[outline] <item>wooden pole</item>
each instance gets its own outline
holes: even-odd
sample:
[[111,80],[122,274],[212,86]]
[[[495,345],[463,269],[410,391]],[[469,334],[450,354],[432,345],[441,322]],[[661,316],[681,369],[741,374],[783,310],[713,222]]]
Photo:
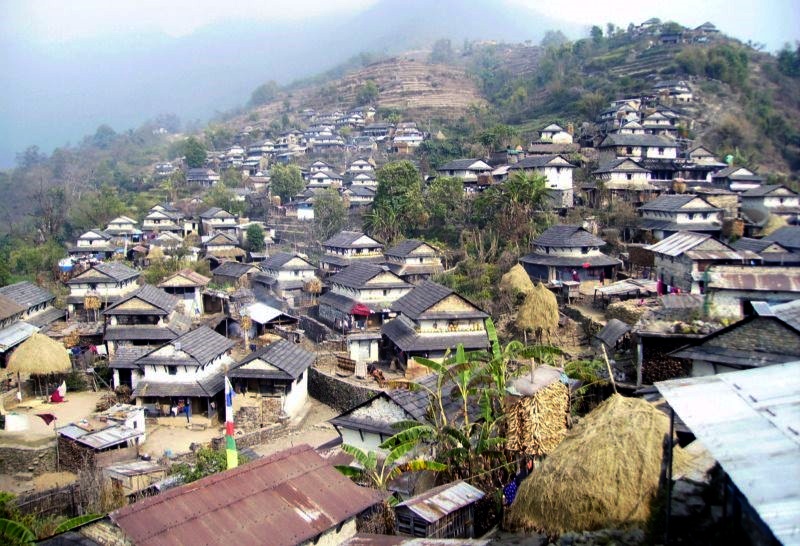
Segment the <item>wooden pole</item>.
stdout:
[[601,342],[601,347],[603,355],[604,360],[609,374],[609,379],[612,385],[615,394],[619,393],[618,392],[615,383],[614,377],[606,351],[605,347],[605,343]]

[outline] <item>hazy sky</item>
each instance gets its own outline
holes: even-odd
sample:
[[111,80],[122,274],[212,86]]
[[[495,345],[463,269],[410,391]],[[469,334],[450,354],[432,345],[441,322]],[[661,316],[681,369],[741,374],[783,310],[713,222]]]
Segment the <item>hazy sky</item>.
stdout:
[[[234,3],[209,0],[1,0],[0,5],[0,30],[7,39],[56,44],[83,38],[157,32],[174,37],[184,36],[221,20],[252,19],[268,20],[293,19],[344,11],[356,11],[374,4],[378,0],[238,0]],[[611,22],[624,27],[630,22],[637,23],[654,16],[666,20],[674,20],[688,26],[696,26],[708,20],[713,22],[723,31],[744,40],[765,43],[771,52],[779,48],[785,43],[800,40],[800,0],[677,0],[653,2],[630,0],[509,0],[557,18],[589,25]]]

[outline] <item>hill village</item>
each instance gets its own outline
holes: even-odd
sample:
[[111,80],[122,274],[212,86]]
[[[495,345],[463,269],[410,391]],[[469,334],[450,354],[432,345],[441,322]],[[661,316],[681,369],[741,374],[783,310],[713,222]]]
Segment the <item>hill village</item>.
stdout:
[[[374,105],[323,111],[301,108],[303,125],[263,140],[257,125],[240,126],[234,146],[206,153],[205,165],[190,167],[185,159],[154,166],[157,178],[183,172],[192,197],[160,203],[138,217],[121,216],[82,234],[64,253],[58,291],[26,281],[0,287],[0,356],[3,368],[2,488],[18,493],[8,507],[41,517],[99,515],[42,544],[153,544],[212,543],[215,535],[245,544],[418,544],[412,538],[442,539],[435,544],[487,544],[525,535],[560,544],[710,543],[718,536],[754,544],[798,543],[797,509],[798,475],[797,399],[800,394],[800,199],[796,191],[685,136],[698,107],[691,80],[660,80],[647,93],[618,98],[593,118],[544,125],[527,145],[488,150],[484,156],[450,159],[433,168],[419,163],[415,152],[424,142],[447,139],[411,119],[383,119]],[[540,213],[552,219],[502,278],[499,292],[513,303],[513,317],[501,317],[446,284],[458,258],[436,241],[400,237],[384,240],[365,222],[390,165],[411,167],[424,186],[443,176],[460,179],[466,200],[533,175],[544,187]],[[345,228],[320,241],[314,237],[315,201],[331,189],[347,206]],[[242,182],[233,191],[238,210],[261,211],[258,216],[203,205],[203,196],[233,172]],[[274,168],[296,166],[305,186],[284,200],[271,190]],[[623,223],[604,225],[593,209],[630,210]],[[146,283],[147,271],[169,259],[183,266]],[[713,40],[717,30],[709,23],[691,31],[690,40]],[[228,449],[227,464],[206,470],[209,458]],[[656,33],[661,41],[690,38]],[[42,486],[47,475],[68,477]]]

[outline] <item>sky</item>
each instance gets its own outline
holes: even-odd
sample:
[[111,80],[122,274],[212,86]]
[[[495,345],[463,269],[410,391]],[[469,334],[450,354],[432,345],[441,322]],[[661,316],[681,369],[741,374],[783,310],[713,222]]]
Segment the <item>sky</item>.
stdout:
[[[187,36],[201,28],[221,21],[245,18],[267,21],[299,19],[367,8],[378,0],[238,0],[234,3],[210,0],[4,0],[0,4],[0,30],[6,38],[55,45],[76,40],[130,34],[162,33],[171,37]],[[629,22],[640,22],[651,17],[677,21],[688,26],[696,26],[708,20],[713,22],[723,31],[741,39],[767,44],[767,51],[775,51],[785,43],[800,40],[800,0],[673,0],[666,2],[644,2],[632,0],[509,0],[557,18],[589,25],[609,22],[626,27]]]

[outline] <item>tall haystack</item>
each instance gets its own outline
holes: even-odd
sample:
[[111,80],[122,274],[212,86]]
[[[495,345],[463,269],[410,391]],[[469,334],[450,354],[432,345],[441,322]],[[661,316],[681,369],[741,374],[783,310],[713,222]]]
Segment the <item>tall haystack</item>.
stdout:
[[43,334],[35,333],[14,351],[9,360],[7,371],[17,373],[33,375],[43,375],[55,373],[68,373],[72,368],[70,359],[64,345]]
[[541,283],[537,283],[526,297],[517,314],[516,324],[519,329],[535,334],[539,337],[553,333],[557,330],[559,321],[558,304],[556,296]]
[[667,417],[645,401],[614,395],[594,410],[574,428],[563,442],[549,455],[540,468],[523,481],[509,513],[508,524],[512,529],[541,531],[551,535],[559,535],[569,531],[584,531],[610,527],[640,526],[647,521],[651,512],[651,504],[657,493],[661,474],[665,437],[670,429]]
[[499,286],[501,291],[515,297],[519,294],[527,296],[534,290],[534,285],[524,268],[521,264],[517,264],[502,276]]
[[547,366],[539,366],[530,373],[516,379],[504,401],[506,420],[506,448],[529,456],[544,456],[553,451],[564,439],[567,433],[567,421],[569,409],[569,392],[565,384],[560,381],[561,370]]

